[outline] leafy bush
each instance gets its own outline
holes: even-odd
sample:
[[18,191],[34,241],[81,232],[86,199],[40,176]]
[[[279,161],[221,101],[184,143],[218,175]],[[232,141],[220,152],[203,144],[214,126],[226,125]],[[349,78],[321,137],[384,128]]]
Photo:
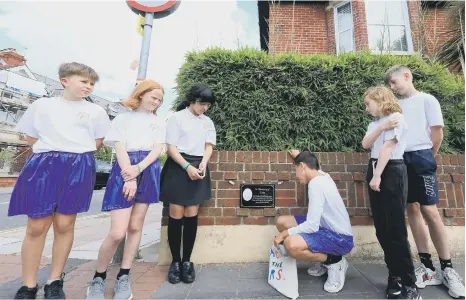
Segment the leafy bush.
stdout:
[[[440,65],[428,65],[421,58],[414,56],[374,55],[367,53],[351,53],[338,56],[330,55],[312,55],[284,54],[271,56],[259,50],[244,49],[236,51],[217,49],[209,49],[203,52],[190,52],[177,77],[178,94],[182,96],[195,83],[204,83],[213,89],[219,101],[207,112],[216,125],[218,142],[217,148],[223,150],[281,150],[295,147],[301,149],[305,148],[315,151],[362,151],[361,142],[371,118],[365,111],[362,96],[368,87],[383,83],[383,74],[391,65],[404,64],[411,68],[416,86],[419,90],[433,94],[441,103],[446,125],[444,141],[441,152],[464,152],[464,86],[463,77],[451,74]],[[174,104],[175,107],[183,97],[179,97]]]

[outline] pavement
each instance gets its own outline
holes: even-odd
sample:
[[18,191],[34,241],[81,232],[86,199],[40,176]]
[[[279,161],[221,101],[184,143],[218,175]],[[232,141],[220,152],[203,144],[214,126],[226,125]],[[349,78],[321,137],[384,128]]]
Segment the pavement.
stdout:
[[[130,276],[134,299],[287,299],[279,293],[267,283],[268,271],[268,263],[226,264],[197,265],[196,270],[197,278],[194,283],[173,285],[167,282],[168,266],[157,266],[161,222],[162,204],[150,205],[144,226],[139,255],[131,270]],[[110,227],[110,214],[101,213],[99,209],[94,209],[88,214],[79,216],[76,223],[75,241],[65,268],[65,292],[68,299],[84,299],[87,286],[95,272],[98,250]],[[327,276],[317,278],[309,276],[306,271],[308,265],[298,263],[299,299],[385,299],[384,293],[387,275],[387,270],[381,262],[350,262],[343,291],[336,294],[328,294],[322,289]],[[0,299],[11,299],[22,283],[21,274],[21,245],[25,232],[24,225],[0,231]],[[47,236],[43,256],[38,274],[38,283],[40,287],[44,286],[50,272],[53,237],[53,228]],[[422,298],[427,299],[451,299],[444,286],[435,286],[421,290]],[[108,270],[106,289],[106,299],[112,299],[114,282],[120,266],[111,265]],[[464,279],[465,270],[464,262],[457,262],[456,268]],[[3,187],[0,191],[0,200],[12,191]],[[43,289],[38,293],[38,299],[43,299]],[[97,191],[94,196],[97,200],[101,191]],[[0,210],[3,209],[0,201]]]
[[[79,214],[75,226],[75,237],[72,249],[70,254],[70,258],[89,260],[93,260],[97,259],[99,248],[109,231],[110,225],[110,213],[100,211],[104,191],[94,191],[91,210],[84,214]],[[155,204],[150,206],[145,219],[140,247],[142,249],[159,242],[160,238],[160,234],[162,210],[162,204]],[[26,229],[24,221],[21,226],[0,231],[0,254],[13,255],[20,255],[22,242],[25,235]],[[53,226],[48,233],[43,254],[44,257],[51,257],[53,241]],[[0,205],[0,210],[7,205]],[[7,215],[5,210],[4,215]]]
[[[142,259],[134,264],[131,270],[131,283],[134,299],[288,299],[279,293],[267,283],[268,269],[268,263],[231,264],[196,265],[197,278],[194,283],[172,285],[166,281],[168,266],[160,266],[152,262],[146,262]],[[317,278],[309,276],[306,271],[308,264],[298,264],[299,299],[385,299],[384,293],[387,275],[386,267],[379,262],[365,263],[350,263],[343,290],[336,294],[326,293],[323,289],[323,285],[326,279],[325,275]],[[84,299],[87,287],[94,274],[96,262],[86,260],[70,259],[66,265],[65,290],[68,299]],[[0,255],[0,299],[11,299],[21,284],[20,272],[20,257]],[[427,287],[421,290],[422,298],[427,299],[451,299],[443,285]],[[108,271],[106,289],[106,299],[112,299],[114,283],[119,266],[111,265]],[[44,260],[38,275],[38,282],[41,288],[45,283],[50,270],[49,261]],[[16,278],[6,276],[12,268],[19,271],[13,274]],[[458,265],[457,269],[464,278],[464,265]],[[43,289],[38,293],[38,299],[43,299]]]

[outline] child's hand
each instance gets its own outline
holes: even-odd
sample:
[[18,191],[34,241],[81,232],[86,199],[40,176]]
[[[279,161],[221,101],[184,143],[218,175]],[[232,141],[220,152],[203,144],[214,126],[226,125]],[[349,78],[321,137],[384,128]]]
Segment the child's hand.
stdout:
[[392,118],[388,118],[385,120],[379,125],[382,130],[384,131],[392,129],[398,126],[398,119],[395,117],[390,117]]
[[132,165],[128,167],[121,171],[121,174],[125,182],[128,181],[135,179],[139,174],[139,171],[136,165]]
[[275,237],[274,242],[274,246],[277,248],[279,248],[280,242],[281,244],[284,240],[284,236],[283,238],[282,234],[279,234],[279,235]]
[[198,171],[199,175],[203,178],[205,177],[205,173],[206,167],[204,163],[201,163],[199,166]]
[[194,181],[195,180],[200,180],[204,178],[199,174],[199,170],[191,165],[190,164],[186,170],[190,179]]
[[131,201],[134,197],[136,193],[137,187],[137,185],[136,180],[132,180],[124,183],[123,190],[123,194],[125,198],[129,201]]
[[381,178],[380,176],[373,176],[373,177],[369,184],[371,189],[377,192],[380,192],[380,188]]

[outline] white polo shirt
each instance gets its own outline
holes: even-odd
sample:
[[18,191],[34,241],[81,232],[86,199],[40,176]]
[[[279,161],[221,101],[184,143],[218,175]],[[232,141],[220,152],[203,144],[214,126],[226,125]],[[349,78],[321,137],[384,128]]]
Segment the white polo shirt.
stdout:
[[196,116],[190,112],[188,108],[174,113],[169,118],[167,122],[166,137],[166,143],[177,147],[179,153],[183,153],[195,156],[204,156],[205,144],[208,143],[215,145],[216,143],[216,132],[215,127],[211,119],[204,115]]
[[388,118],[396,117],[398,120],[398,126],[390,130],[383,131],[375,142],[371,148],[371,158],[378,159],[379,154],[380,150],[383,145],[385,141],[396,139],[397,143],[391,153],[390,159],[403,159],[403,155],[405,151],[407,140],[407,136],[408,128],[406,124],[404,116],[400,113],[394,113],[389,115],[370,123],[367,130],[366,135],[370,134],[379,124]]
[[110,127],[110,120],[104,109],[98,105],[85,100],[75,101],[66,100],[60,97],[55,97],[51,98],[40,98],[30,105],[16,126],[16,130],[39,140],[32,147],[34,153],[39,153],[53,151],[80,153],[96,151],[96,145],[95,140],[104,137]]
[[288,230],[289,235],[303,233],[313,233],[318,231],[320,226],[337,233],[345,235],[352,236],[352,229],[348,213],[346,209],[341,196],[335,183],[329,174],[319,171],[323,176],[318,176],[311,180],[308,185],[309,205],[306,221]]
[[431,138],[431,126],[444,126],[444,122],[440,105],[437,99],[432,95],[424,93],[420,93],[412,97],[400,100],[399,101],[403,111],[407,125],[409,129],[407,135],[407,143],[405,151],[407,152],[428,149],[432,149],[433,145]]
[[112,121],[111,127],[104,140],[104,144],[113,148],[115,142],[125,142],[127,151],[150,151],[154,148],[155,144],[165,144],[165,122],[160,118],[151,113],[146,113],[133,111],[120,114]]

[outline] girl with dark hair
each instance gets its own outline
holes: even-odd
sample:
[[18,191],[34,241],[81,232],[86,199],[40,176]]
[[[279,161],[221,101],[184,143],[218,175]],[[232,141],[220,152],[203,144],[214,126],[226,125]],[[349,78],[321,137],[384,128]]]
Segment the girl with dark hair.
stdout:
[[[201,84],[196,84],[187,93],[185,99],[177,108],[177,112],[170,116],[167,122],[166,139],[168,158],[163,168],[161,178],[161,199],[165,205],[169,205],[168,240],[173,259],[168,276],[169,282],[175,284],[181,282],[190,283],[195,280],[195,273],[194,266],[190,259],[196,238],[198,222],[198,210],[201,203],[211,198],[211,183],[208,163],[213,151],[213,147],[216,143],[216,131],[212,120],[204,114],[215,101],[215,96],[211,89]],[[180,254],[181,242],[181,236],[183,236],[183,258]]]

